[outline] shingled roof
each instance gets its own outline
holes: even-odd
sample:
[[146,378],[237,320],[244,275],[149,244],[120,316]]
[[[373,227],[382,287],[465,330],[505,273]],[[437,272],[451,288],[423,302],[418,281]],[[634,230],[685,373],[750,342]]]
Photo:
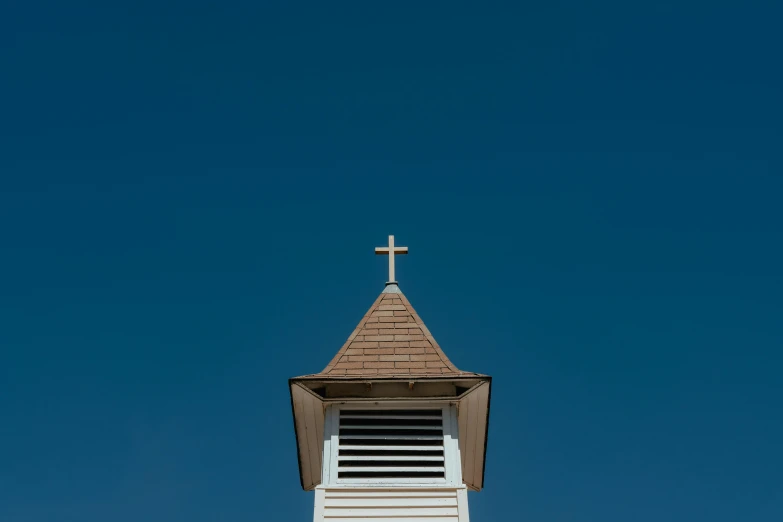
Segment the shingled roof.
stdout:
[[389,284],[371,306],[348,339],[329,364],[320,373],[304,377],[308,378],[395,377],[435,377],[474,376],[479,374],[460,371],[446,356],[410,303],[396,284]]

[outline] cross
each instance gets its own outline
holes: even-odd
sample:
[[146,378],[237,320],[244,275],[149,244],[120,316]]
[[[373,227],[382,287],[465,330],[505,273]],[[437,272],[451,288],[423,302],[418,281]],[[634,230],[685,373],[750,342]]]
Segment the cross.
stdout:
[[388,247],[376,247],[375,250],[376,255],[389,255],[389,280],[387,284],[396,283],[395,276],[395,267],[394,258],[395,254],[408,254],[408,247],[395,247],[394,240],[394,236],[390,234],[388,241]]

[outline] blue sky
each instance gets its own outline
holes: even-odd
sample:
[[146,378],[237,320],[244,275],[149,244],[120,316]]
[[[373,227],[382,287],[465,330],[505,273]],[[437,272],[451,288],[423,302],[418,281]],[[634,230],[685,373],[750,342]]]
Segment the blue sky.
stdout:
[[494,377],[486,489],[470,496],[472,521],[778,521],[783,519],[782,316],[783,77],[780,66],[782,8],[773,2],[557,2],[505,5],[237,2],[28,2],[0,6],[0,338],[0,520],[12,522],[201,521],[311,520],[313,498],[300,490],[286,378],[323,369],[384,286],[386,261],[372,254],[391,232],[411,252],[396,265],[401,288],[455,364]]

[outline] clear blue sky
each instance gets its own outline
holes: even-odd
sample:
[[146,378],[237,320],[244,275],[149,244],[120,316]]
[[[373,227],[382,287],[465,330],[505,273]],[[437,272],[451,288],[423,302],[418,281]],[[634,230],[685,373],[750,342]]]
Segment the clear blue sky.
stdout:
[[391,232],[411,253],[397,264],[401,287],[452,360],[461,368],[494,375],[486,490],[470,496],[472,522],[521,521],[561,522],[783,521],[783,245],[783,76],[780,2],[531,2],[489,7],[442,2],[76,2],[6,1],[0,9],[0,513],[2,522],[309,521],[313,496],[300,490],[286,378],[323,369],[384,285],[386,262],[372,254]]

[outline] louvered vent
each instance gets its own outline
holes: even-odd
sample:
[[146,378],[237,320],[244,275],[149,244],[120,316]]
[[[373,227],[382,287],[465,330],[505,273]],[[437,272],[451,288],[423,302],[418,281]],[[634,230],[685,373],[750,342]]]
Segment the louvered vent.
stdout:
[[430,479],[445,479],[444,456],[443,419],[442,409],[412,410],[355,410],[345,409],[340,411],[339,432],[338,479],[426,478]]

